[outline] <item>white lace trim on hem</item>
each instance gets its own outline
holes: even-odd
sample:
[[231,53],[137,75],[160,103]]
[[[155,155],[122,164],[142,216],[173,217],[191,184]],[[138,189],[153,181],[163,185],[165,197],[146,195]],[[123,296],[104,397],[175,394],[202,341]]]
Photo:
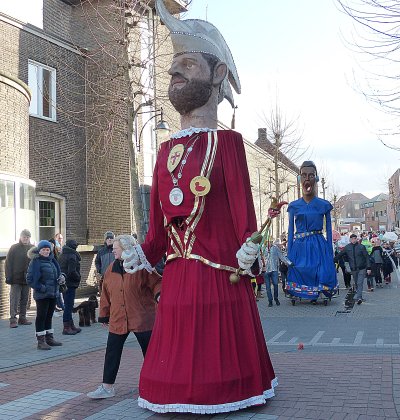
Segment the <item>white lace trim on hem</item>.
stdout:
[[214,132],[218,130],[216,129],[204,128],[190,127],[189,128],[181,130],[174,134],[170,136],[171,139],[175,139],[182,138],[188,136],[189,136],[195,133],[206,132]]
[[256,396],[240,401],[229,403],[214,405],[177,404],[153,404],[140,397],[138,399],[138,405],[143,408],[146,408],[152,411],[160,413],[175,412],[185,413],[187,412],[197,414],[210,414],[234,411],[240,410],[250,406],[264,404],[266,400],[275,396],[274,388],[278,385],[278,381],[275,377],[271,382],[271,389],[264,391],[262,395]]

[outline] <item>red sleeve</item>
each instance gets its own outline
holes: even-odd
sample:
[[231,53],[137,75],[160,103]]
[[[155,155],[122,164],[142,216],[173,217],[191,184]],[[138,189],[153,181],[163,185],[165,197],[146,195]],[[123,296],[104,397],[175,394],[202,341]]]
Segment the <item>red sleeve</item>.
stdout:
[[146,257],[153,268],[161,259],[165,253],[167,248],[167,234],[164,225],[164,217],[161,206],[158,188],[158,162],[156,162],[153,175],[151,192],[150,197],[150,207],[149,230],[146,236],[145,241],[141,246]]
[[227,190],[227,194],[236,236],[240,245],[257,230],[257,224],[250,184],[250,180],[243,141],[242,137],[239,133],[231,132],[231,136],[224,138],[220,145],[221,147],[223,171]]

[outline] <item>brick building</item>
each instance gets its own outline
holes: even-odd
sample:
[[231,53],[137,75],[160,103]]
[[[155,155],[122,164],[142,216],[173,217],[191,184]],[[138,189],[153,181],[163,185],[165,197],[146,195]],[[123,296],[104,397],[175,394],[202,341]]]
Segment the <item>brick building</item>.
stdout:
[[[4,282],[4,255],[11,244],[18,240],[19,232],[24,228],[31,229],[33,242],[50,238],[57,232],[62,232],[65,238],[74,238],[81,244],[83,289],[93,276],[93,258],[96,244],[102,244],[104,231],[111,230],[117,233],[129,233],[137,229],[132,213],[134,199],[128,142],[132,141],[139,199],[145,209],[158,142],[154,129],[160,117],[159,109],[164,105],[164,114],[175,128],[178,124],[178,116],[166,100],[167,73],[165,64],[156,74],[155,68],[171,58],[172,48],[167,39],[166,28],[158,22],[153,6],[155,1],[149,1],[146,7],[125,12],[112,0],[84,2],[77,0],[43,0],[42,28],[22,22],[13,17],[0,13],[0,248],[0,317],[8,311],[8,289]],[[185,3],[180,0],[169,0],[168,5],[173,13],[181,12]],[[129,74],[122,66],[129,61]],[[126,38],[129,44],[128,50],[123,46]],[[129,89],[135,80],[138,84]]]
[[[83,290],[93,277],[93,259],[97,244],[102,244],[104,231],[112,230],[118,234],[137,231],[137,222],[147,226],[147,212],[138,222],[133,216],[135,203],[139,202],[144,209],[148,209],[149,193],[157,148],[162,139],[157,137],[154,129],[161,117],[160,108],[172,131],[179,129],[179,117],[167,99],[168,76],[167,71],[172,52],[166,29],[155,15],[154,0],[140,1],[141,7],[121,12],[118,0],[95,0],[89,3],[78,0],[44,0],[41,28],[0,12],[0,293],[0,318],[8,311],[8,289],[4,281],[4,257],[10,245],[17,241],[21,230],[26,227],[32,231],[32,240],[48,239],[59,231],[68,239],[77,239],[82,257]],[[265,219],[270,201],[269,169],[272,159],[268,152],[245,140],[257,217],[260,221]],[[286,165],[287,175],[282,183],[282,190],[295,182],[297,167]],[[172,13],[182,12],[187,1],[169,0],[165,2]],[[131,170],[128,144],[132,145],[137,172]],[[295,199],[295,191],[289,190],[287,199]],[[124,39],[129,40],[129,51],[123,47]],[[282,217],[282,230],[288,230]],[[135,186],[132,171],[137,179]],[[140,85],[140,89],[128,89]],[[129,63],[128,72],[124,63]]]
[[389,229],[394,229],[395,227],[400,228],[400,169],[397,169],[393,175],[389,179],[388,185],[389,189],[388,207]]
[[378,195],[361,203],[360,207],[363,212],[365,220],[365,230],[372,231],[384,230],[384,231],[388,230],[388,219],[387,214],[388,198],[387,194],[382,193]]

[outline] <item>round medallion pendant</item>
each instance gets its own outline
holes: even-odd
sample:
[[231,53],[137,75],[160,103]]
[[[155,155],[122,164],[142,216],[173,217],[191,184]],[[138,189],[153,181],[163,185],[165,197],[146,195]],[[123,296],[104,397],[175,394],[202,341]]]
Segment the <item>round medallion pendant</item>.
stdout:
[[210,182],[207,177],[201,176],[196,176],[191,180],[190,185],[190,189],[192,193],[196,196],[201,197],[199,196],[204,196],[210,192],[211,186]]
[[182,190],[178,187],[176,187],[171,190],[169,195],[169,199],[172,205],[177,206],[179,206],[183,201],[183,194]]
[[181,161],[184,153],[184,148],[183,144],[176,144],[170,151],[168,157],[167,166],[168,172],[172,173]]

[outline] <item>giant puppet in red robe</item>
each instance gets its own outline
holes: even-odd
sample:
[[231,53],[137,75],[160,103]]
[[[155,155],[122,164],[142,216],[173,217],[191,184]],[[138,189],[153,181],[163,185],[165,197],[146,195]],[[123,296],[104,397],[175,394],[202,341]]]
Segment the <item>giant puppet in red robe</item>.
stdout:
[[170,100],[181,115],[182,130],[161,146],[155,167],[151,193],[150,226],[144,243],[123,255],[126,270],[151,269],[166,252],[167,260],[163,275],[161,297],[153,333],[140,376],[139,391],[139,406],[158,412],[220,413],[262,404],[273,395],[277,382],[267,349],[249,277],[244,275],[238,283],[233,284],[228,280],[238,265],[245,270],[250,269],[258,255],[258,246],[246,241],[257,228],[243,141],[239,133],[229,130],[217,130],[217,104],[225,97],[233,101],[229,83],[239,92],[240,84],[230,51],[218,30],[206,21],[179,21],[170,15],[161,0],[157,0],[157,11],[170,30],[175,53],[170,70],[171,80],[169,91]]

